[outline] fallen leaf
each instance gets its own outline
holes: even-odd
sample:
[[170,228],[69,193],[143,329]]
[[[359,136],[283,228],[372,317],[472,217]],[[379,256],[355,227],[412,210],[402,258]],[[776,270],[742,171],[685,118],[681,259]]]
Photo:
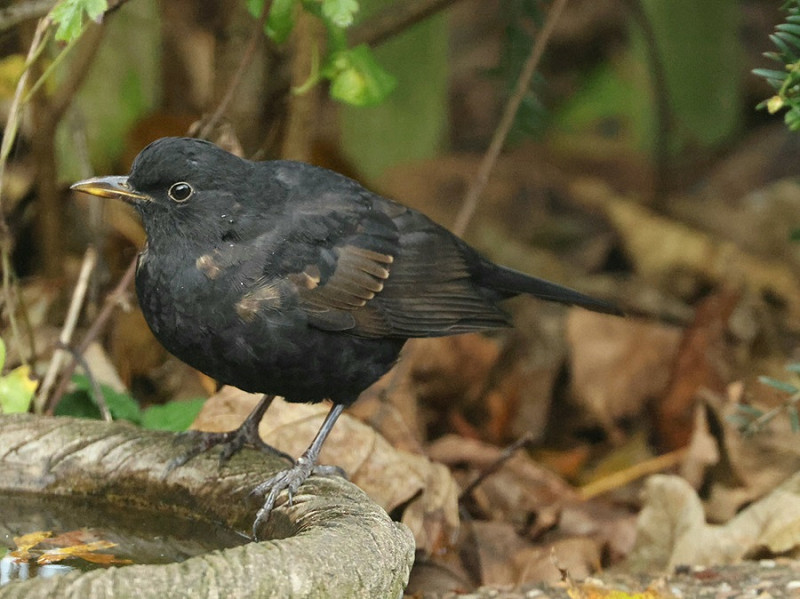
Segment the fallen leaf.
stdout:
[[[431,461],[426,457],[395,449],[370,427],[345,414],[338,421],[322,449],[320,463],[341,466],[350,479],[388,512],[404,504],[402,520],[414,533],[418,548],[425,552],[435,551],[453,537],[459,526],[457,501],[458,486],[445,466]],[[308,447],[330,408],[323,404],[293,404],[277,399],[273,403],[258,428],[262,438],[268,443],[297,457]],[[256,405],[261,395],[245,393],[233,387],[225,387],[207,401],[193,425],[195,429],[220,432],[235,429]]]
[[707,525],[701,501],[688,482],[677,476],[656,475],[647,480],[645,504],[637,521],[637,540],[629,559],[630,567],[644,571],[662,570],[669,571],[680,565],[710,565],[732,563],[750,555],[762,556],[765,549],[775,556],[800,547],[800,474],[796,474],[770,493],[749,506],[723,525]]
[[706,509],[710,519],[719,522],[727,521],[739,512],[742,507],[762,497],[791,476],[800,470],[800,444],[788,418],[778,417],[773,419],[766,430],[751,436],[743,435],[738,429],[732,416],[738,412],[740,403],[746,398],[753,405],[770,406],[785,399],[779,392],[753,379],[729,385],[726,395],[706,394],[704,398],[708,416],[713,419],[712,429],[718,437],[716,441],[721,453],[719,464],[709,473],[708,478],[704,483],[707,487]]
[[117,544],[107,541],[101,540],[85,544],[53,548],[45,551],[37,557],[37,564],[42,565],[56,563],[71,558],[75,558],[94,563],[106,565],[116,564],[117,565],[124,565],[134,563],[130,559],[118,559],[112,554],[96,553],[99,551],[109,549],[117,546]]
[[50,531],[37,531],[13,539],[17,549],[10,551],[9,556],[21,561],[28,560],[31,558],[31,550],[45,540],[51,537],[53,533]]
[[681,334],[678,328],[631,318],[623,319],[573,308],[568,312],[566,331],[571,356],[572,392],[575,402],[619,442],[622,434],[617,430],[617,420],[644,413],[649,401],[663,393],[669,381]]
[[729,341],[728,323],[742,295],[730,289],[723,290],[707,297],[697,305],[694,320],[684,333],[679,348],[669,387],[666,393],[658,397],[654,405],[653,424],[659,448],[664,451],[671,451],[685,446],[691,437],[694,418],[694,408],[698,401],[698,391],[702,389],[717,393],[724,392],[726,385],[731,382],[736,364],[732,346]]

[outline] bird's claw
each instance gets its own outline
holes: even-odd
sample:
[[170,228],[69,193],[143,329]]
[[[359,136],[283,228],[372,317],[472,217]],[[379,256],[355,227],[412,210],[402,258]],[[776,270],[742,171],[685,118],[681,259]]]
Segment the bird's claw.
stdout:
[[253,538],[258,539],[257,532],[261,525],[267,522],[281,492],[287,490],[288,504],[293,506],[293,499],[295,494],[310,475],[327,476],[339,476],[347,478],[343,469],[337,466],[327,466],[317,465],[303,455],[295,461],[292,467],[279,472],[275,475],[257,486],[251,491],[251,495],[266,495],[263,505],[257,513],[253,526]]
[[187,431],[177,435],[174,442],[179,443],[188,442],[193,444],[185,453],[175,458],[168,464],[167,469],[171,471],[185,464],[192,459],[218,445],[222,445],[219,456],[219,464],[223,465],[246,445],[251,446],[265,453],[269,453],[293,461],[289,455],[265,443],[260,437],[256,427],[248,426],[247,423],[232,431],[224,432]]

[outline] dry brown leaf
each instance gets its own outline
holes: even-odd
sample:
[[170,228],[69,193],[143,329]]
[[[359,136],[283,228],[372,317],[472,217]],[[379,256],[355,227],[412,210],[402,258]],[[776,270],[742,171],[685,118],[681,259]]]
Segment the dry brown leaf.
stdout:
[[738,404],[747,396],[753,405],[768,406],[784,399],[775,389],[750,379],[744,385],[735,383],[730,385],[725,396],[706,394],[706,405],[714,421],[713,430],[720,431],[722,438],[716,439],[722,454],[719,467],[713,470],[713,478],[708,481],[709,487],[706,509],[710,520],[721,522],[727,521],[745,505],[762,497],[795,473],[800,471],[800,445],[797,434],[792,431],[791,424],[787,417],[777,417],[771,421],[767,430],[751,436],[745,436],[737,428],[730,417],[738,411]]
[[677,328],[630,318],[624,319],[573,308],[567,316],[567,337],[571,353],[572,391],[576,402],[598,423],[620,440],[615,421],[621,418],[634,416],[644,411],[649,400],[662,394],[668,383],[681,335]]
[[579,502],[569,502],[562,506],[558,524],[558,533],[568,537],[588,537],[595,541],[603,549],[608,561],[613,565],[628,555],[633,548],[636,538],[636,515],[629,509],[614,504],[595,501],[583,501]]
[[671,570],[678,565],[708,565],[732,563],[752,554],[762,555],[765,549],[774,554],[782,554],[800,548],[800,474],[796,474],[770,493],[746,508],[725,524],[720,526],[706,524],[703,507],[696,493],[686,481],[677,476],[657,475],[650,478],[646,486],[646,500],[637,524],[637,541],[630,557],[630,564],[635,568],[645,570]]
[[662,451],[671,451],[685,446],[691,437],[695,406],[701,389],[721,394],[732,378],[735,365],[733,349],[728,341],[728,323],[742,294],[729,289],[724,289],[702,300],[696,309],[694,321],[683,335],[668,391],[656,401],[653,425],[659,447]]
[[425,435],[419,413],[417,397],[409,375],[409,363],[401,358],[397,366],[362,393],[357,402],[348,409],[349,413],[369,425],[383,436],[393,447],[414,453],[423,453],[422,444]]
[[692,488],[699,489],[703,482],[708,468],[719,462],[720,452],[718,440],[712,434],[710,430],[705,406],[697,404],[694,410],[694,423],[692,427],[692,433],[686,453],[680,468],[680,475],[691,484]]
[[561,579],[561,574],[559,570],[554,564],[554,558],[559,567],[566,569],[572,575],[577,578],[584,578],[601,569],[602,547],[597,541],[586,537],[576,537],[560,539],[545,546],[524,549],[516,554],[513,559],[514,565],[519,574],[518,582],[545,582],[551,584],[557,584]]
[[[473,491],[472,496],[478,508],[490,519],[512,523],[520,530],[525,530],[526,536],[535,537],[542,531],[552,528],[557,522],[563,502],[577,499],[575,490],[554,473],[536,463],[525,451],[518,451],[502,463],[498,470],[490,475]],[[504,450],[486,443],[453,435],[449,435],[434,442],[428,449],[428,455],[434,460],[453,467],[470,466],[470,480],[500,460]]]
[[[320,459],[322,464],[333,464],[343,468],[350,479],[388,512],[407,503],[401,520],[414,532],[418,548],[427,552],[440,548],[452,538],[459,525],[457,501],[458,487],[445,466],[431,462],[428,458],[395,449],[371,428],[345,414],[338,421],[323,448]],[[276,399],[261,422],[259,432],[266,442],[294,456],[299,456],[307,447],[318,430],[330,406],[322,404],[293,404]],[[225,387],[207,401],[192,427],[200,430],[219,431],[231,430],[237,427],[254,407],[260,397],[256,394],[247,394],[233,387]]]
[[654,213],[646,208],[616,194],[603,182],[596,179],[581,179],[570,185],[573,196],[588,206],[601,209],[610,220],[621,238],[626,254],[633,262],[637,273],[665,288],[675,284],[676,277],[685,279],[687,274],[699,280],[719,284],[726,283],[735,285],[744,284],[759,293],[778,297],[787,307],[787,324],[794,330],[800,329],[800,281],[793,270],[779,255],[774,258],[763,258],[742,250],[730,241],[720,240],[699,230]]
[[533,549],[533,545],[519,536],[510,523],[498,521],[472,521],[469,526],[468,533],[469,537],[465,560],[470,570],[478,575],[481,585],[500,586],[514,585],[519,582],[520,573],[514,561],[514,557],[520,552],[526,549]]

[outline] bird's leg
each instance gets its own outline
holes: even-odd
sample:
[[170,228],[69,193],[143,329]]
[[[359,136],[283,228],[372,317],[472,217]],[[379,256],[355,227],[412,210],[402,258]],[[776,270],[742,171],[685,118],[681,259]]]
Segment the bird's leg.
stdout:
[[276,454],[293,462],[293,458],[287,454],[276,449],[265,443],[260,437],[258,430],[259,424],[264,414],[276,396],[265,394],[243,423],[235,430],[221,433],[217,432],[188,431],[177,436],[177,441],[183,441],[187,440],[194,444],[186,453],[174,459],[168,466],[169,470],[183,465],[198,455],[218,445],[223,445],[220,455],[220,463],[224,463],[247,444],[251,445],[264,452]]
[[329,412],[311,444],[305,452],[296,460],[291,468],[282,471],[253,489],[252,494],[262,495],[267,494],[263,505],[257,514],[253,526],[253,538],[258,538],[257,531],[261,524],[267,521],[279,494],[286,489],[288,493],[288,499],[291,506],[294,495],[302,484],[312,473],[326,475],[342,473],[341,469],[334,467],[318,466],[317,463],[322,446],[344,408],[343,404],[334,404]]

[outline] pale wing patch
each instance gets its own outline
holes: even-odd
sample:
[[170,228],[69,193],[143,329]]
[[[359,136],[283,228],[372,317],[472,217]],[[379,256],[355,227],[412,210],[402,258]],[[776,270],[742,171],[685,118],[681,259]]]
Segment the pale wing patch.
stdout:
[[321,279],[321,275],[319,267],[315,265],[310,265],[302,271],[303,272],[290,274],[287,278],[300,289],[304,289],[311,290],[316,288],[319,284]]
[[221,270],[220,266],[210,254],[204,254],[197,259],[195,265],[197,269],[204,273],[206,277],[212,280],[216,279],[219,274],[220,274]]
[[274,311],[280,309],[282,304],[282,296],[278,283],[266,283],[245,294],[237,303],[235,307],[237,313],[244,321],[249,322],[253,321],[258,313],[264,310],[269,311]]
[[390,267],[394,260],[393,256],[350,245],[334,249],[338,257],[334,273],[322,284],[312,288],[298,285],[298,290],[305,304],[313,310],[323,311],[332,309],[351,311],[362,307],[384,289],[384,281],[390,276]]

